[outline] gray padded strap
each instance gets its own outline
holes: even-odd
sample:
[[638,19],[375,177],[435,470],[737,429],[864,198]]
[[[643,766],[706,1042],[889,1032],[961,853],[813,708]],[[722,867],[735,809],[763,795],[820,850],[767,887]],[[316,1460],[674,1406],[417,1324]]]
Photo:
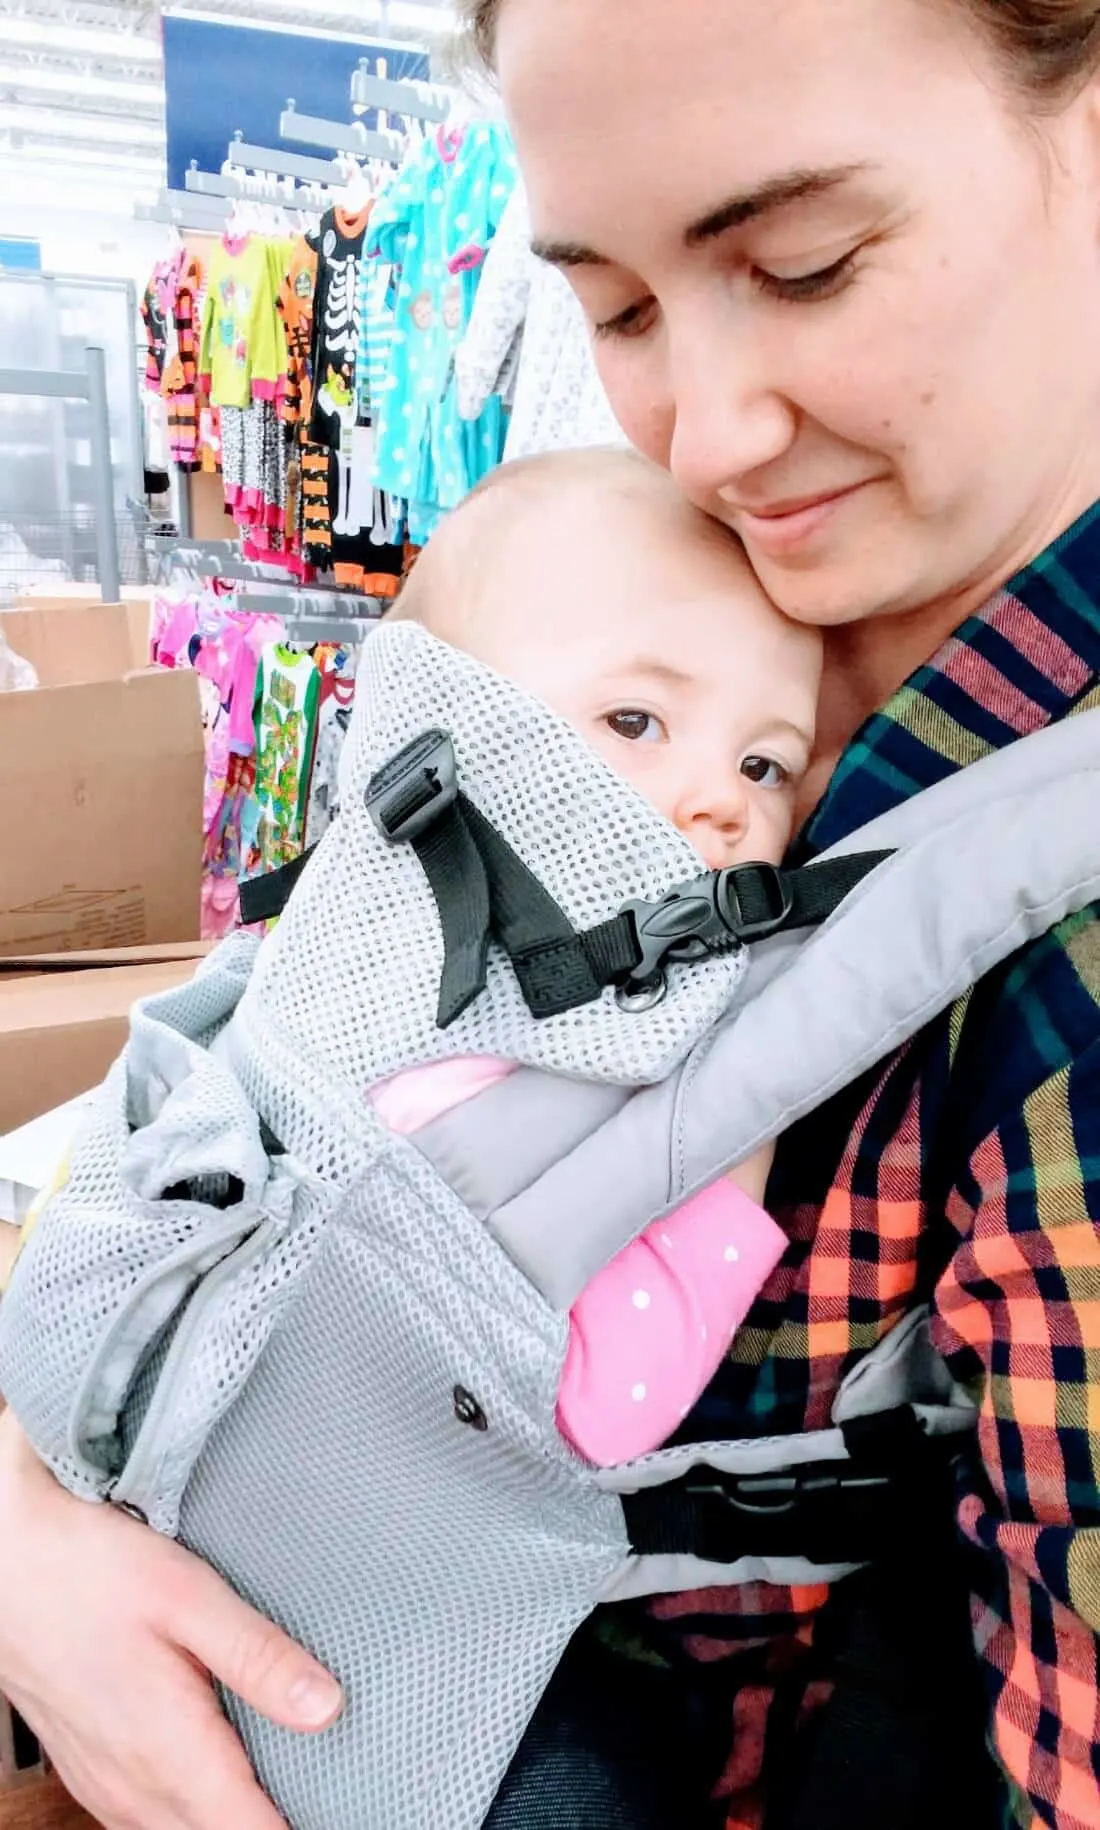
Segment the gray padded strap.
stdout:
[[[1092,713],[966,771],[874,824],[875,844],[903,835],[908,848],[874,874],[826,927],[799,947],[773,951],[751,980],[759,994],[697,1048],[672,1080],[636,1095],[621,1113],[489,1221],[498,1239],[554,1307],[568,1309],[594,1275],[652,1220],[673,1209],[893,1051],[1018,948],[1100,897],[1100,847],[1092,842],[1100,784],[1100,717]],[[1001,797],[1000,781],[1019,782],[1026,751],[1036,759],[1041,786]]]
[[530,1187],[556,1163],[620,1111],[631,1099],[630,1089],[550,1075],[534,1069],[520,1068],[470,1102],[453,1109],[416,1132],[413,1142],[470,1210],[482,1219]]
[[[939,828],[994,801],[1018,794],[1039,797],[1045,787],[1081,770],[1100,767],[1100,709],[1074,716],[992,753],[896,807],[837,843],[826,855],[839,856],[858,851],[911,845]],[[786,933],[752,947],[745,981],[738,995],[738,1010],[800,952],[805,936]],[[833,920],[840,920],[869,886],[860,885],[848,898]]]

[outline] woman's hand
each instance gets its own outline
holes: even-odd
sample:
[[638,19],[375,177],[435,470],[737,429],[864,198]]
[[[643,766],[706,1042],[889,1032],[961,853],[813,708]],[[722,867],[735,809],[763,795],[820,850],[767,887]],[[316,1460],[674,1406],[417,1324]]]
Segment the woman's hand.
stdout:
[[10,1415],[0,1418],[0,1687],[41,1739],[69,1790],[109,1830],[277,1830],[283,1821],[257,1785],[240,1743],[219,1708],[208,1674],[212,1673],[260,1713],[293,1730],[311,1733],[330,1725],[343,1707],[340,1689],[312,1658],[235,1596],[219,1577],[186,1551],[111,1508],[75,1500],[36,1461]]

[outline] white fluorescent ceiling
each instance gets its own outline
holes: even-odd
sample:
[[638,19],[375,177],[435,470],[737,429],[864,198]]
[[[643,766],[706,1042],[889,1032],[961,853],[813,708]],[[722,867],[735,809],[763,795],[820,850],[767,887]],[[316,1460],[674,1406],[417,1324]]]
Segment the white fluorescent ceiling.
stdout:
[[0,39],[5,47],[25,47],[96,58],[114,58],[160,65],[162,54],[158,39],[140,37],[135,34],[73,26],[59,30],[57,23],[49,19],[16,16],[6,18],[0,31]]
[[[78,190],[84,207],[120,209],[130,215],[133,201],[150,196],[150,172],[163,184],[164,88],[162,77],[161,4],[156,0],[0,0],[0,204],[26,202],[32,193],[67,207]],[[216,18],[219,22],[293,29],[297,26],[344,35],[391,38],[424,45],[454,24],[454,5],[442,0],[242,0],[165,0],[163,11]],[[227,143],[234,124],[226,122]]]
[[139,83],[44,67],[0,65],[0,91],[17,90],[62,94],[75,101],[98,99],[118,100],[129,105],[139,103],[163,107],[166,93],[162,82]]
[[49,137],[57,142],[59,153],[70,158],[75,156],[67,142],[72,140],[146,146],[163,150],[165,136],[162,124],[155,121],[131,118],[124,115],[84,114],[0,101],[0,129]]
[[106,149],[82,154],[79,167],[74,169],[71,153],[59,146],[39,143],[26,143],[15,148],[0,149],[7,174],[21,163],[38,167],[45,165],[59,166],[79,180],[85,180],[97,171],[110,171],[117,182],[119,176],[130,172],[147,183],[164,184],[164,158],[156,153],[145,154],[123,150]]

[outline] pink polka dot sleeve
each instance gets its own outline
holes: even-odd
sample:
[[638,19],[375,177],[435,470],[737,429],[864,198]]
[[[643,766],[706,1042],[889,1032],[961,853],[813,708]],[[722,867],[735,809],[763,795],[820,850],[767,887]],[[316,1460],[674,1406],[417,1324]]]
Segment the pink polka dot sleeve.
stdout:
[[571,1312],[570,1340],[558,1402],[558,1427],[582,1457],[598,1466],[613,1466],[655,1450],[673,1434],[712,1378],[753,1301],[786,1250],[786,1237],[767,1213],[727,1179],[703,1191],[663,1221],[657,1222],[622,1252],[588,1286]]
[[[581,1455],[596,1465],[612,1466],[657,1448],[672,1435],[712,1377],[753,1301],[786,1250],[786,1239],[769,1215],[730,1181],[722,1179],[645,1232],[594,1278],[572,1311],[568,1351],[558,1405],[558,1427]],[[436,1118],[485,1091],[513,1071],[507,1060],[463,1058],[438,1062],[402,1074],[370,1091],[369,1100],[383,1122],[399,1135],[411,1136]]]

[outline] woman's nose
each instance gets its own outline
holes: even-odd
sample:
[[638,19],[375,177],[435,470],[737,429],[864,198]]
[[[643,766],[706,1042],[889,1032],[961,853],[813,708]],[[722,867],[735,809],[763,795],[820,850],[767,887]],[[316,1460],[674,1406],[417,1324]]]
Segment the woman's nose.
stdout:
[[739,484],[783,456],[793,443],[797,427],[797,414],[768,373],[768,362],[749,331],[729,332],[723,341],[697,331],[693,338],[685,332],[669,363],[674,423],[668,461],[673,476],[685,493],[701,506],[712,509],[720,495],[737,498]]

